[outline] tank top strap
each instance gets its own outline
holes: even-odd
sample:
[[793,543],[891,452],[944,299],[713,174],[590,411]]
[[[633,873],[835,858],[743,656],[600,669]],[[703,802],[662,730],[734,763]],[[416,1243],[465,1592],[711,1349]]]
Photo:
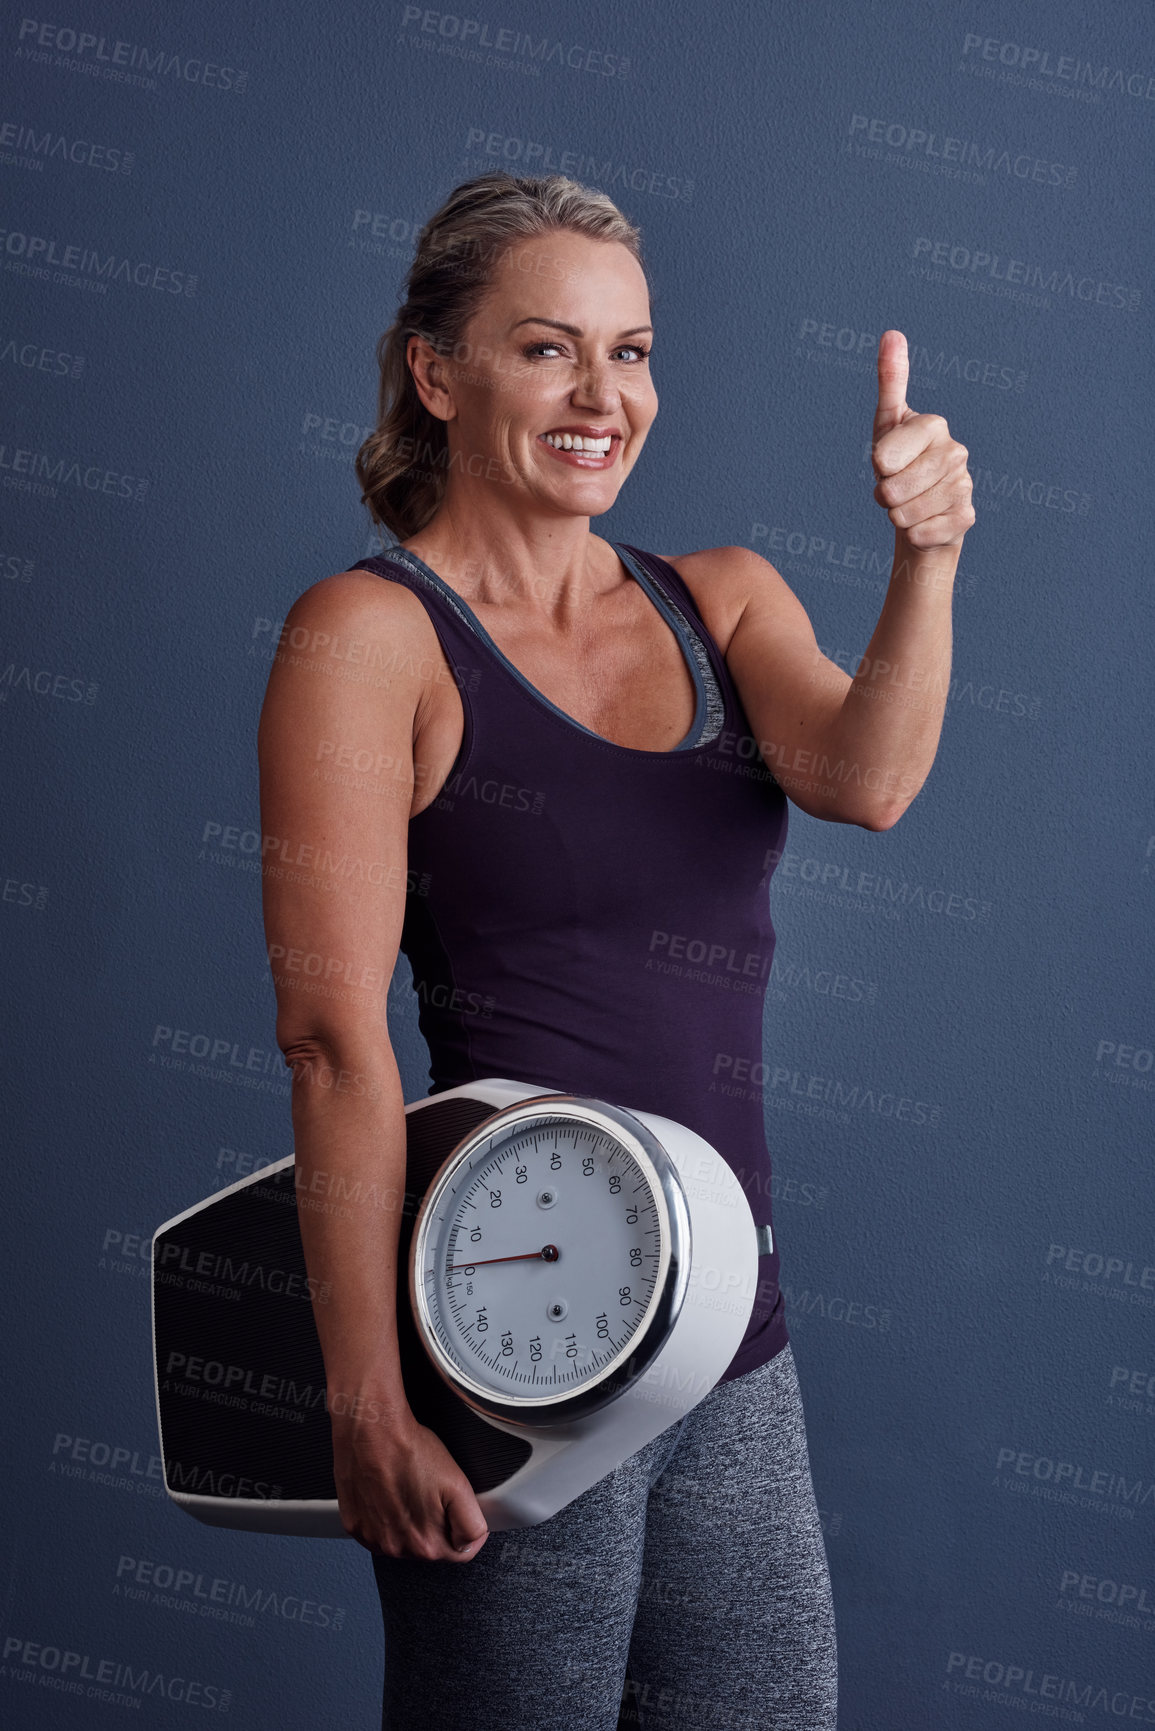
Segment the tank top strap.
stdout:
[[[609,542],[660,608],[697,669],[699,708],[697,729],[679,749],[715,741],[727,726],[742,730],[744,720],[740,698],[720,649],[704,621],[688,587],[671,564],[626,542]],[[495,658],[521,692],[531,694],[534,702],[550,705],[501,654],[470,609],[458,600],[451,588],[415,556],[397,546],[381,554],[362,559],[348,569],[366,569],[405,586],[425,605],[460,690],[473,695],[479,688],[485,663]]]
[[[455,644],[477,644],[477,622],[458,604],[449,586],[434,578],[422,564],[396,546],[383,554],[366,557],[347,569],[369,569],[384,578],[401,582],[420,598],[438,617],[449,623]],[[697,607],[691,591],[674,568],[656,555],[624,542],[609,542],[616,552],[628,554],[665,599],[687,616],[694,633],[699,634],[708,646],[717,671],[725,678],[727,674],[724,659]]]
[[448,586],[430,576],[420,564],[398,547],[385,553],[363,559],[347,569],[366,569],[386,580],[394,581],[409,589],[426,608],[459,686],[471,691],[477,687],[480,677],[480,662],[483,652],[476,631],[465,612],[458,604]]
[[709,629],[688,586],[673,566],[658,556],[624,542],[610,542],[618,552],[629,554],[668,602],[685,614],[693,633],[704,647],[716,679],[734,715],[741,711],[740,697],[722,651]]
[[709,633],[691,591],[674,567],[657,555],[623,542],[611,542],[617,551],[632,555],[635,562],[641,565],[646,575],[656,584],[667,599],[673,601],[690,619],[695,628],[701,630],[703,637],[709,637]]

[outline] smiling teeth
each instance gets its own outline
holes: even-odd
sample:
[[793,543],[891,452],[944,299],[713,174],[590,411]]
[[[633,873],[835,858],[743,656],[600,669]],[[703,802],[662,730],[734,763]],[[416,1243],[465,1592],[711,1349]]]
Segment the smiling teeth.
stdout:
[[542,436],[557,449],[573,450],[587,454],[598,455],[608,454],[612,441],[612,434],[599,438],[584,437],[580,435],[572,435],[568,433],[548,433]]

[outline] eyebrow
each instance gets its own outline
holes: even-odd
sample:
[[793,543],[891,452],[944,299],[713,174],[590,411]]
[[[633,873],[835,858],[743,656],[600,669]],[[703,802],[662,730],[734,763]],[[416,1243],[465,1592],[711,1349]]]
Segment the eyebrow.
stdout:
[[[579,338],[583,334],[580,328],[560,321],[532,316],[516,322],[510,329],[516,329],[519,325],[530,322],[535,322],[551,326]],[[647,324],[619,332],[619,338],[654,330],[651,325]]]

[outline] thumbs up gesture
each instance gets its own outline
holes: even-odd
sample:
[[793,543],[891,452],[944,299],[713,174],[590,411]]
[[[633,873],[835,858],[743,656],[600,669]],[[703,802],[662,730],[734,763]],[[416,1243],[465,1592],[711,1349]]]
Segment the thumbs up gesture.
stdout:
[[951,437],[946,420],[939,414],[919,414],[907,406],[905,395],[909,376],[907,340],[900,330],[886,330],[880,338],[877,361],[878,400],[873,422],[872,463],[878,479],[873,498],[886,509],[899,537],[918,555],[940,548],[960,549],[965,533],[976,520],[971,498],[972,488],[965,447]]

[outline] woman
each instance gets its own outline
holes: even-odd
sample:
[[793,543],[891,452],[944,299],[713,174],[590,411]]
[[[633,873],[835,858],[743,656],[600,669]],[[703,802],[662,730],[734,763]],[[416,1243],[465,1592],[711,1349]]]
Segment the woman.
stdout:
[[971,510],[965,452],[940,420],[905,407],[905,339],[882,338],[873,444],[877,498],[896,527],[895,570],[878,626],[854,680],[820,654],[804,610],[772,565],[740,546],[662,557],[590,533],[637,462],[658,406],[648,359],[654,332],[638,234],[606,196],[564,179],[490,175],[461,184],[422,231],[403,306],[379,345],[381,415],[356,464],[365,502],[399,545],[312,585],[291,608],[260,716],[262,827],[341,867],[265,878],[266,930],[272,954],[325,959],[278,975],[277,1040],[291,1069],[301,1227],[326,1367],[338,1493],[345,1528],[371,1552],[386,1627],[384,1726],[596,1731],[622,1723],[823,1731],[835,1727],[836,1633],[774,1247],[765,1257],[751,1324],[723,1379],[682,1419],[545,1523],[491,1536],[465,1474],[407,1406],[395,1351],[396,1212],[328,1205],[353,1182],[399,1198],[404,1186],[404,1098],[387,1026],[387,993],[399,947],[411,962],[435,1092],[482,1075],[502,1075],[668,1115],[707,1136],[739,1173],[758,1225],[771,1227],[770,1169],[758,1086],[763,1000],[773,949],[768,884],[786,836],[786,799],[829,821],[888,829],[924,782],[937,747],[949,670],[951,582]]

